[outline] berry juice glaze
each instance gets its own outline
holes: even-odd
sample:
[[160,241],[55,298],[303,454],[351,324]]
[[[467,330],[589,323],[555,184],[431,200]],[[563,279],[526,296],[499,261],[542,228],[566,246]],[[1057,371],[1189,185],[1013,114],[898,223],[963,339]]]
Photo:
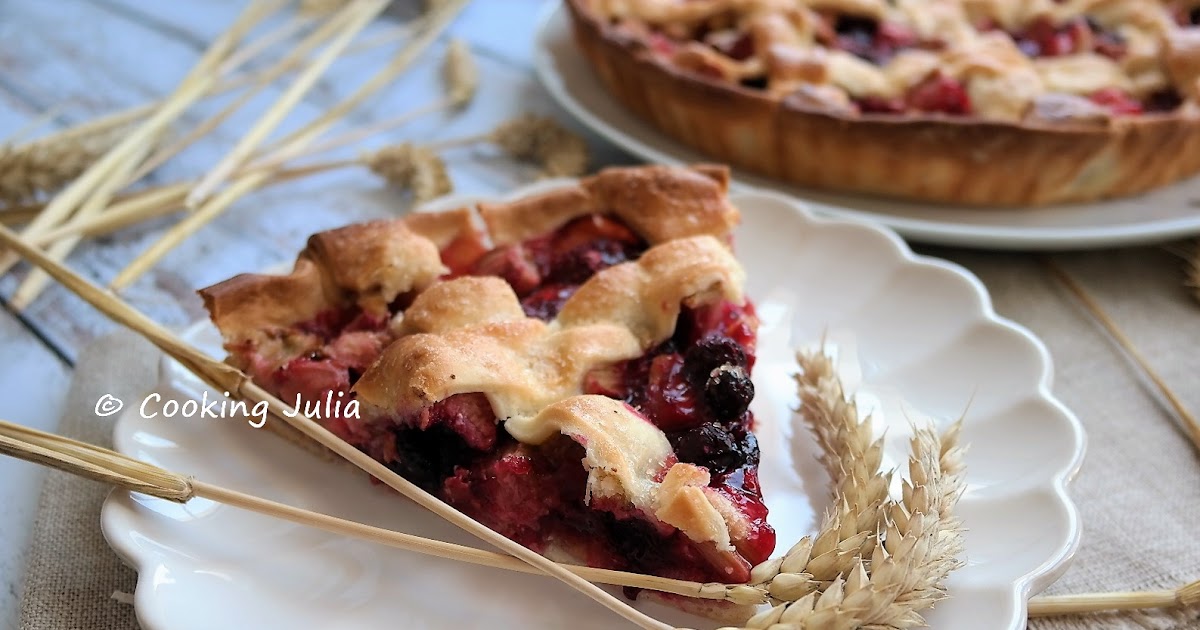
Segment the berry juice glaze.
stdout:
[[[711,475],[710,487],[728,499],[749,522],[750,535],[737,543],[737,554],[717,551],[711,544],[697,545],[672,528],[622,505],[583,505],[587,472],[579,465],[584,449],[566,437],[535,448],[517,442],[498,427],[496,417],[484,394],[458,394],[428,407],[416,415],[379,423],[335,416],[318,419],[330,431],[492,529],[535,550],[544,551],[549,541],[560,540],[584,551],[591,566],[646,572],[682,579],[739,582],[748,580],[751,566],[767,559],[776,544],[758,482],[759,448],[753,433],[754,419],[748,407],[755,391],[749,376],[755,362],[757,319],[752,305],[722,302],[682,311],[674,335],[639,358],[594,370],[585,377],[583,392],[621,399],[664,431],[676,453],[666,465],[681,461],[705,467]],[[548,235],[487,251],[474,239],[459,239],[441,253],[451,275],[495,275],[511,284],[527,316],[551,321],[578,287],[600,270],[638,258],[649,246],[622,223],[597,214],[576,219]],[[320,346],[274,369],[262,364],[249,366],[256,379],[286,398],[323,399],[331,392],[351,397],[350,387],[393,339],[388,330],[388,320],[349,309],[324,313],[296,328]],[[393,314],[402,310],[412,298],[404,295],[391,306]]]

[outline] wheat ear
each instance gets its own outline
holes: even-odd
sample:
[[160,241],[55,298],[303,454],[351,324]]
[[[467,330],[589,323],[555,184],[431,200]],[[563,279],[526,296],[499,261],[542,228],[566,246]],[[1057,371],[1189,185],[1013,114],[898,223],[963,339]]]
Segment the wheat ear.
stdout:
[[[860,419],[855,405],[847,398],[829,357],[823,354],[799,353],[800,372],[796,377],[801,401],[800,414],[813,431],[822,450],[821,458],[837,485],[834,506],[817,536],[804,538],[783,556],[755,568],[752,580],[763,583],[779,603],[747,620],[746,628],[862,628],[909,628],[925,623],[919,612],[945,597],[944,579],[959,565],[963,546],[960,524],[951,511],[962,491],[963,451],[957,444],[959,429],[957,423],[941,437],[930,428],[917,428],[912,439],[908,473],[900,500],[887,499],[887,476],[878,472],[882,445],[873,435],[869,419]],[[829,583],[814,580],[821,573],[835,575]]]
[[128,124],[116,127],[101,128],[92,133],[81,135],[55,135],[18,145],[0,145],[0,206],[11,207],[34,202],[44,196],[57,191],[80,175],[99,158],[115,146]]

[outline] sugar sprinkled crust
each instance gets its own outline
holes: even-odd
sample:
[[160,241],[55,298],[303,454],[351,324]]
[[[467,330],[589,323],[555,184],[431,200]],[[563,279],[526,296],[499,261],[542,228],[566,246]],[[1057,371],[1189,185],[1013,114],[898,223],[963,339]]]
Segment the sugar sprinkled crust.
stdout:
[[[477,231],[474,209],[464,208],[445,212],[413,214],[403,218],[358,224],[314,234],[288,275],[243,274],[199,291],[205,305],[227,342],[254,341],[266,332],[311,319],[323,310],[354,304],[378,312],[400,294],[423,289],[445,271],[437,252],[461,237],[483,242],[489,235]],[[574,218],[591,213],[611,214],[619,217],[650,244],[704,233],[725,239],[738,220],[738,212],[727,200],[728,168],[702,164],[692,168],[651,167],[606,169],[595,175],[541,195],[505,203],[483,203],[477,208],[495,244],[503,245],[554,230]]]
[[[410,413],[459,393],[484,393],[509,434],[523,443],[539,444],[562,432],[586,447],[585,467],[589,470],[588,496],[618,497],[678,528],[697,542],[713,542],[722,550],[731,549],[729,529],[738,527],[737,514],[714,505],[721,497],[705,491],[709,474],[689,464],[666,465],[672,450],[661,430],[621,402],[601,396],[582,396],[583,377],[593,368],[637,357],[673,333],[681,303],[696,305],[724,300],[741,302],[742,269],[723,244],[709,235],[668,241],[651,248],[641,258],[599,272],[581,286],[552,323],[525,317],[512,290],[503,282],[460,277],[435,286],[418,298],[404,316],[424,333],[405,336],[393,343],[353,387],[359,401],[382,417]],[[470,294],[476,303],[447,321],[437,316],[457,306]],[[653,480],[654,473],[667,468],[663,482]]]
[[727,201],[728,168],[701,164],[688,170],[660,166],[613,168],[581,181],[579,185],[508,202],[480,204],[479,209],[495,245],[506,245],[549,232],[575,218],[589,214],[612,214],[652,244],[701,234],[722,235],[730,231],[738,219],[738,211]]
[[[780,18],[770,7],[841,11],[871,16],[884,2],[727,0],[642,2],[568,0],[575,40],[611,94],[637,115],[709,156],[765,175],[816,188],[968,205],[1027,206],[1092,200],[1141,193],[1200,172],[1200,110],[1196,103],[1200,77],[1200,45],[1194,45],[1195,31],[1164,23],[1162,3],[1145,0],[1090,0],[1017,2],[940,0],[895,3],[888,19],[907,19],[913,28],[940,32],[960,44],[941,51],[904,50],[882,68],[812,45],[803,18]],[[1003,33],[955,35],[962,10],[1012,25],[1039,11],[1051,16],[1086,14],[1121,33],[1129,48],[1118,67],[1092,53],[1032,59],[1020,53]],[[737,10],[763,9],[752,15],[757,46],[773,54],[734,67],[693,46],[674,53],[682,60],[656,53],[644,35],[628,23],[666,21],[685,9],[695,20],[736,4]],[[970,115],[858,113],[852,96],[893,94],[935,69],[962,79],[980,111]],[[1182,105],[1168,112],[1119,117],[1076,93],[1104,85],[1127,89],[1140,96],[1170,84],[1185,99]],[[751,69],[772,74],[766,90],[741,87],[736,76]],[[639,18],[647,9],[665,13]],[[893,13],[908,10],[908,19]]]
[[[389,412],[408,413],[456,394],[481,392],[489,395],[495,413],[510,420],[510,433],[532,436],[537,429],[514,427],[554,401],[579,394],[584,374],[597,366],[634,358],[672,334],[682,304],[708,303],[723,299],[741,303],[743,270],[719,240],[707,236],[673,240],[651,248],[640,259],[602,270],[582,285],[552,323],[525,317],[511,288],[473,278],[455,278],[432,289],[437,300],[417,299],[405,314],[406,321],[438,323],[413,326],[426,332],[404,336],[388,347],[370,370],[364,373],[353,389],[363,403]],[[471,294],[475,304],[446,320],[439,316],[463,302]]]
[[[405,219],[358,224],[314,234],[298,257],[292,272],[281,276],[243,274],[200,291],[212,319],[228,342],[257,341],[268,331],[275,331],[313,318],[327,309],[356,304],[368,312],[381,312],[400,294],[428,286],[448,270],[441,262],[436,244],[414,230]],[[459,212],[445,218],[457,220]]]
[[738,220],[737,210],[726,201],[727,170],[705,165],[692,169],[657,167],[610,169],[579,183],[530,200],[481,205],[480,212],[494,242],[504,244],[550,232],[577,217],[593,213],[615,215],[652,245],[639,259],[597,272],[565,303],[559,317],[549,323],[526,317],[511,286],[501,278],[468,276],[437,282],[445,271],[437,251],[460,238],[478,236],[470,210],[363,224],[313,235],[291,274],[280,276],[243,275],[200,292],[228,344],[277,344],[280,331],[332,307],[356,305],[366,312],[382,311],[403,293],[416,294],[390,328],[396,339],[352,388],[368,420],[412,412],[459,393],[484,393],[507,429],[517,440],[536,445],[561,432],[585,446],[589,499],[617,498],[677,528],[696,542],[711,542],[721,551],[732,551],[730,532],[745,534],[745,525],[723,497],[708,489],[708,472],[696,466],[676,462],[664,432],[625,404],[607,397],[582,395],[582,379],[591,368],[637,357],[672,333],[682,305],[695,306],[726,299],[741,304],[744,273],[728,249],[729,232]]

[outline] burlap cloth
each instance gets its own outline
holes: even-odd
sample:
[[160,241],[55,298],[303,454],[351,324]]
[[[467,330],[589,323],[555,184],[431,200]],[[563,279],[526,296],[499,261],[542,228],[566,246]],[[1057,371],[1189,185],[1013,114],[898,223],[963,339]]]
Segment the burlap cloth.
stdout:
[[[1044,273],[1035,256],[929,250],[967,266],[987,283],[999,312],[1029,327],[1046,342],[1056,361],[1056,393],[1077,413],[1089,432],[1088,458],[1071,490],[1084,520],[1084,540],[1072,567],[1049,593],[1069,593],[1172,588],[1200,577],[1200,460],[1166,409],[1081,306]],[[136,577],[108,548],[98,528],[98,514],[107,488],[56,472],[47,477],[33,534],[20,623],[21,629],[121,629],[137,627],[132,606],[114,599],[113,592],[132,593]],[[1192,409],[1200,411],[1200,306],[1190,300],[1182,284],[1181,260],[1161,248],[1145,248],[1110,252],[1059,255],[1054,258],[1094,294]],[[125,400],[140,395],[156,381],[157,353],[128,333],[118,333],[95,344],[82,355],[60,432],[105,446],[111,443],[111,422],[95,418],[92,408],[100,394],[110,392]],[[1169,613],[1107,615],[1034,620],[1029,626],[1038,630],[1090,628],[1200,629],[1200,609]]]

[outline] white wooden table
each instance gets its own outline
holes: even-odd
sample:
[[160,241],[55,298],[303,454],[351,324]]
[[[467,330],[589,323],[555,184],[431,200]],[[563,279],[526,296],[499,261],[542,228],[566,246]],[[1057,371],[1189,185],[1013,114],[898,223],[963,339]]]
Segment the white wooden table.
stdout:
[[[0,2],[0,137],[6,137],[47,111],[58,112],[52,126],[70,125],[165,95],[244,5],[244,0],[4,0]],[[194,290],[235,274],[290,260],[311,232],[408,207],[408,199],[383,189],[379,180],[360,172],[344,172],[270,189],[249,197],[182,246],[125,293],[131,303],[164,324],[180,327],[205,315]],[[455,137],[481,132],[522,111],[553,113],[565,122],[531,73],[532,28],[541,0],[475,0],[444,35],[402,79],[358,110],[347,120],[350,125],[409,110],[439,96],[438,68],[445,40],[453,35],[469,42],[482,72],[480,95],[467,111],[451,116],[431,116],[377,138],[370,144]],[[0,309],[0,417],[53,431],[60,415],[75,355],[92,340],[115,326],[61,287],[54,286],[22,314]],[[14,624],[28,533],[34,516],[42,469],[4,457],[0,468],[0,629]],[[97,282],[105,282],[174,222],[164,218],[86,243],[68,260],[71,266]],[[220,129],[151,175],[151,181],[163,183],[197,176],[216,161],[281,91],[268,90]],[[535,170],[516,167],[488,150],[464,149],[446,155],[459,192],[494,193],[535,178]],[[394,46],[340,60],[284,124],[283,131],[303,123],[352,90],[378,67]],[[419,0],[395,0],[375,30],[415,15]],[[596,166],[625,160],[590,137]],[[28,270],[0,278],[0,295],[6,302]],[[193,123],[229,101],[217,98],[205,102],[188,116]]]

